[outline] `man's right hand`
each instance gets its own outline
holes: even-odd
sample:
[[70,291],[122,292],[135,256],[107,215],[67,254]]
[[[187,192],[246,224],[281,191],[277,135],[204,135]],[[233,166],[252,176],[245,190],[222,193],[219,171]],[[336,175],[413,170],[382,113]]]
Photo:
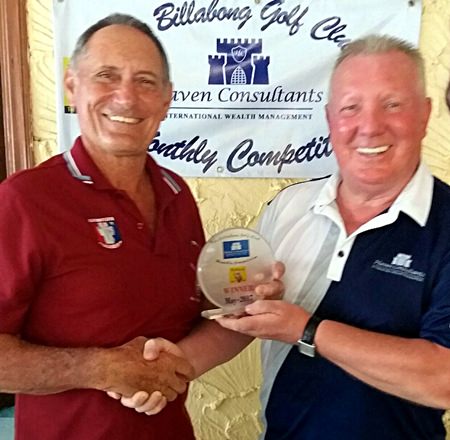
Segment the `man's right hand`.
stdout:
[[[109,392],[106,394],[115,399],[119,399],[124,406],[134,409],[138,412],[153,415],[158,413],[163,409],[164,409],[170,399],[159,391],[155,391],[151,394],[145,391],[141,390],[130,397],[126,397],[114,392]],[[152,361],[165,354],[170,354],[184,359],[184,353],[174,344],[169,341],[162,338],[148,339],[144,346],[143,355],[145,360]]]
[[[136,401],[140,403],[147,401],[149,396],[156,392],[151,402],[153,407],[161,405],[161,399],[171,401],[186,390],[187,384],[194,376],[194,371],[189,362],[185,360],[181,351],[174,352],[162,349],[155,354],[151,342],[146,350],[147,339],[143,337],[138,337],[121,346],[106,350],[106,372],[106,385],[105,389],[111,397],[120,397],[124,399],[137,395]],[[125,399],[125,403],[132,404]],[[166,343],[173,345],[169,341]]]

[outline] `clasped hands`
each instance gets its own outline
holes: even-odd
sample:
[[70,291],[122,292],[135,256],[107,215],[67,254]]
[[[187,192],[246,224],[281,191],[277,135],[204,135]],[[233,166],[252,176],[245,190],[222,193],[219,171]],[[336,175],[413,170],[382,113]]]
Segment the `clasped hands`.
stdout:
[[[164,389],[158,389],[151,392],[143,390],[138,391],[131,395],[127,395],[114,391],[106,391],[109,396],[120,401],[124,406],[135,409],[138,412],[153,415],[158,413],[171,401],[186,390],[188,381],[195,378],[195,372],[191,364],[189,364],[183,351],[175,344],[162,338],[147,339],[143,347],[142,357],[144,361],[156,361],[162,356],[168,356],[177,363],[171,365],[175,374],[171,379],[171,383],[167,384]],[[284,285],[281,280],[285,270],[284,265],[280,262],[276,262],[272,268],[272,281],[258,285],[255,290],[257,297],[262,299],[253,304],[274,302],[278,303],[283,301],[273,301],[281,298],[284,292]],[[224,318],[217,320],[223,327],[231,328],[226,324],[234,318]],[[252,336],[258,336],[258,334],[252,334]]]
[[[159,413],[167,404],[167,403],[176,399],[178,395],[186,391],[187,387],[187,383],[195,377],[195,373],[193,367],[186,359],[185,355],[177,345],[163,338],[146,339],[142,353],[142,359],[149,362],[157,360],[164,356],[168,357],[171,363],[167,364],[167,368],[173,371],[170,377],[167,375],[168,371],[163,372],[166,376],[164,385],[160,384],[160,389],[151,392],[142,390],[136,392],[129,397],[124,394],[113,391],[107,391],[108,396],[118,400],[125,406],[134,409],[138,412],[153,415]],[[148,369],[150,374],[151,368]]]

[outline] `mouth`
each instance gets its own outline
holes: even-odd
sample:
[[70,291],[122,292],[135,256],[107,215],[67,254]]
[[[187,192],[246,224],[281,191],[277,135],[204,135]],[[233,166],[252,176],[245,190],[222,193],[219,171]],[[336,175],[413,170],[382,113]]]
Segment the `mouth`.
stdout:
[[381,154],[387,151],[392,145],[378,145],[380,146],[368,147],[358,147],[356,150],[359,154],[368,155],[368,156]]
[[125,124],[135,125],[139,123],[143,120],[142,118],[138,118],[128,117],[117,115],[110,115],[104,114],[105,117],[109,120],[113,122],[117,122]]

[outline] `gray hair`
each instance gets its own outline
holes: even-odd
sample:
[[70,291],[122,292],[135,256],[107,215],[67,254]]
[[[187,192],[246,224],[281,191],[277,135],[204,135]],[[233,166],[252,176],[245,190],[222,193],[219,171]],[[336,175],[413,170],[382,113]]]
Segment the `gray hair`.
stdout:
[[165,80],[170,81],[170,72],[169,65],[166,53],[160,41],[147,24],[128,14],[114,13],[100,20],[85,30],[78,39],[71,58],[71,65],[75,67],[80,56],[85,53],[87,44],[93,35],[99,30],[111,25],[122,25],[131,27],[145,34],[156,46],[162,58],[164,74]]
[[425,71],[423,58],[419,50],[410,43],[402,39],[386,35],[377,35],[373,34],[353,41],[344,46],[333,67],[333,74],[341,63],[347,58],[358,55],[367,55],[384,54],[389,52],[396,51],[403,53],[412,60],[416,67],[420,84],[424,92],[426,87],[425,80]]

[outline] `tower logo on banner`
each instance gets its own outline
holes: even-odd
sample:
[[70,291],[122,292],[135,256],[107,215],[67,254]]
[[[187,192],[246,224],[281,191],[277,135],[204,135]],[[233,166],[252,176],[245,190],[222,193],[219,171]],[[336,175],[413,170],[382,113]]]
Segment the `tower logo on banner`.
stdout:
[[262,39],[243,40],[239,39],[224,40],[216,39],[217,53],[224,55],[212,55],[208,56],[210,71],[208,84],[226,84],[230,85],[269,84],[268,67],[270,63],[270,57],[259,56],[262,52]]

